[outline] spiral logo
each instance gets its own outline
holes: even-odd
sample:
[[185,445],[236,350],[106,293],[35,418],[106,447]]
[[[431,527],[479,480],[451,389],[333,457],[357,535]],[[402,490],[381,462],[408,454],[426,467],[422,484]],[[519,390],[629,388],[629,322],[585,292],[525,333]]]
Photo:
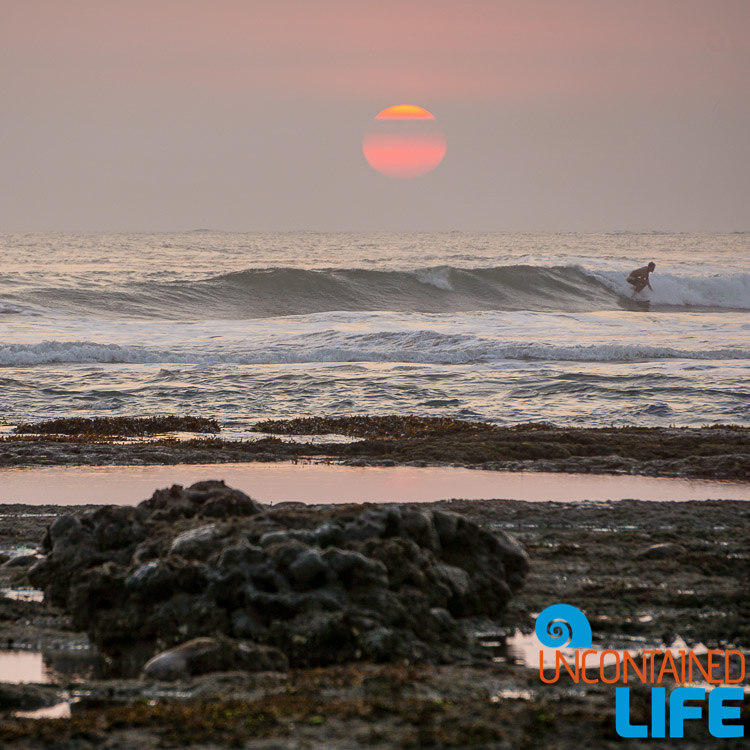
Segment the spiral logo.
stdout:
[[558,603],[545,608],[536,619],[535,628],[536,637],[546,647],[558,649],[567,647],[572,648],[589,648],[592,643],[592,632],[588,620],[582,611],[570,604]]

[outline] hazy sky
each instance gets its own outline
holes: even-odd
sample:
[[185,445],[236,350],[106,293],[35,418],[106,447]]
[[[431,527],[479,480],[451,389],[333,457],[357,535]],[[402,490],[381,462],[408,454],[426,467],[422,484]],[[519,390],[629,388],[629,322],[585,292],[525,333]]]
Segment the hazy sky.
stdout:
[[[239,230],[599,230],[615,229],[750,230],[750,0],[56,0],[0,0],[0,230],[173,230],[199,228]],[[416,103],[433,112],[446,133],[448,149],[444,162],[432,173],[414,180],[389,179],[370,168],[361,153],[362,135],[379,110],[397,103]]]

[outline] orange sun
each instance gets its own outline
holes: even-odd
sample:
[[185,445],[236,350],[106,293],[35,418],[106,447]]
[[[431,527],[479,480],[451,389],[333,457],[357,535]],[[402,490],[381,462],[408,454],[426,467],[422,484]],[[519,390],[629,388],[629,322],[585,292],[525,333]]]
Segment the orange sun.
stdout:
[[367,162],[375,169],[385,175],[396,178],[407,179],[421,176],[435,169],[442,161],[446,152],[446,138],[436,122],[434,115],[425,109],[416,105],[404,104],[389,107],[381,111],[374,119],[374,123],[364,136],[362,148]]

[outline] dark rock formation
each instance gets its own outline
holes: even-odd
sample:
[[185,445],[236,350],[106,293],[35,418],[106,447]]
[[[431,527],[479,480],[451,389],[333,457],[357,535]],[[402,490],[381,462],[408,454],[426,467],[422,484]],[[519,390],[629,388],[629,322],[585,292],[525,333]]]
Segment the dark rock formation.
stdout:
[[6,562],[2,564],[2,567],[7,569],[16,568],[22,568],[29,567],[37,562],[39,558],[37,555],[29,554],[31,555],[19,555],[12,557]]
[[24,683],[20,684],[13,684],[0,682],[0,712],[15,710],[30,711],[53,705],[61,700],[59,692],[55,687]]
[[49,554],[28,573],[33,584],[44,589],[46,598],[70,611],[75,627],[87,630],[93,642],[115,659],[137,654],[141,664],[156,652],[196,638],[227,638],[281,649],[293,666],[322,665],[357,659],[453,660],[470,654],[471,641],[464,618],[495,618],[521,584],[528,566],[525,552],[504,532],[491,533],[455,514],[395,505],[267,508],[221,482],[200,482],[187,489],[178,486],[161,490],[135,508],[106,507],[79,518],[64,516],[52,523],[42,545]]

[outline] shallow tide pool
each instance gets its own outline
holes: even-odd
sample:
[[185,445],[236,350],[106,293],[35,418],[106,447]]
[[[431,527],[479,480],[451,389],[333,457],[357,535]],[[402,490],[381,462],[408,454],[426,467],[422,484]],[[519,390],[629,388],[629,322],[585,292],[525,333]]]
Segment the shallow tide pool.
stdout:
[[446,467],[355,467],[321,464],[296,464],[279,462],[199,465],[7,468],[0,470],[0,503],[49,504],[111,504],[134,505],[151,496],[155,489],[176,484],[186,486],[201,480],[221,479],[263,503],[297,501],[309,504],[359,502],[427,502],[451,498],[573,502],[636,499],[653,501],[724,500],[750,500],[750,483],[657,478],[625,475],[592,475],[536,472],[524,473],[476,470]]

